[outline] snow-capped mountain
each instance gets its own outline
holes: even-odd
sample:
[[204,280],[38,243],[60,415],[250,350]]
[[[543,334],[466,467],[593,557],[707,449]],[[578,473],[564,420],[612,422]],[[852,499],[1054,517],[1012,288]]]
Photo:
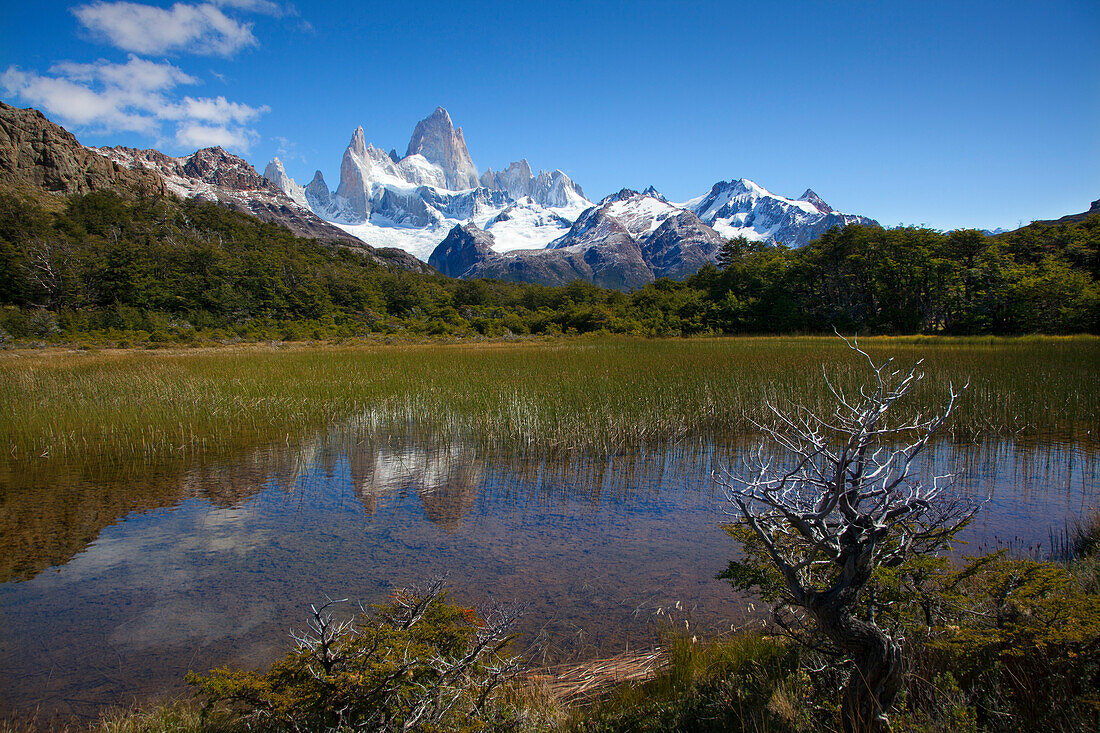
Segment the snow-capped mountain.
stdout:
[[730,238],[741,236],[747,239],[798,246],[805,245],[834,226],[845,226],[853,223],[878,227],[877,221],[864,217],[836,212],[809,188],[799,199],[790,199],[774,194],[748,179],[743,179],[716,183],[708,193],[685,202],[679,206],[691,211],[725,237]]
[[593,204],[562,170],[533,172],[526,159],[478,175],[461,129],[456,129],[447,111],[441,108],[417,123],[403,157],[368,143],[362,126],[354,131],[341,160],[339,184],[332,192],[319,169],[307,186],[296,184],[277,157],[269,163],[261,177],[248,162],[219,148],[205,149],[179,159],[151,150],[105,148],[95,151],[124,167],[155,170],[177,195],[210,199],[288,226],[306,236],[347,239],[404,251],[448,274],[464,277],[491,277],[541,283],[564,283],[578,278],[610,287],[632,288],[661,277],[685,278],[715,259],[724,240],[736,236],[799,247],[831,228],[855,223],[877,225],[872,219],[836,212],[810,189],[796,200],[776,195],[747,179],[716,183],[707,194],[682,203],[673,203],[651,186],[642,192],[624,189]]
[[[875,224],[870,218],[837,213],[809,188],[798,200],[779,196],[746,179],[715,183],[710,192],[684,203],[671,203],[652,186],[640,193],[625,189],[593,205],[574,181],[561,170],[533,172],[526,158],[479,175],[460,128],[455,128],[449,113],[440,107],[416,125],[403,157],[368,143],[362,126],[355,130],[342,158],[339,185],[331,192],[319,170],[304,188],[289,178],[276,158],[265,171],[273,185],[345,231],[373,245],[400,248],[425,261],[443,262],[447,252],[459,251],[452,245],[433,255],[455,227],[472,224],[487,237],[492,255],[477,255],[477,270],[482,273],[507,263],[513,278],[540,281],[545,268],[518,264],[537,256],[533,251],[584,248],[588,260],[598,257],[592,247],[602,247],[601,262],[629,261],[630,277],[609,280],[631,282],[646,268],[649,277],[686,277],[714,258],[723,239],[738,236],[799,247],[833,227],[852,223]],[[474,265],[468,261],[465,268],[450,262],[443,271],[464,273]],[[498,262],[495,255],[514,252],[521,253]],[[571,269],[559,263],[555,270],[565,276]]]
[[660,277],[683,279],[714,259],[725,239],[693,213],[670,204],[652,189],[643,194],[625,189],[583,212],[564,235],[550,243],[546,248],[501,252],[496,245],[493,231],[479,229],[472,223],[455,226],[430,257],[429,263],[445,274],[466,278],[488,277],[505,280],[557,285],[580,279],[602,286],[623,289],[639,287]]
[[288,176],[280,159],[276,157],[269,163],[264,172],[263,177],[293,200],[297,204],[306,208],[310,208],[305,192],[305,189]]
[[124,147],[87,148],[127,170],[152,172],[162,179],[167,190],[183,198],[193,198],[218,203],[268,222],[281,224],[300,236],[333,242],[368,252],[381,263],[415,271],[427,271],[423,263],[401,250],[379,251],[314,214],[307,202],[306,191],[288,177],[279,159],[273,160],[262,176],[245,160],[218,147],[200,149],[191,155],[177,158],[153,149],[139,149]]
[[534,176],[527,159],[511,163],[504,171],[494,172],[490,167],[480,178],[481,185],[486,188],[505,191],[513,199],[531,198],[534,202],[545,207],[572,208],[591,205],[584,195],[582,189],[560,170],[551,172],[541,171]]
[[[310,183],[301,189],[300,197],[313,212],[349,233],[377,246],[399,247],[425,260],[456,224],[471,221],[494,233],[497,251],[543,247],[566,232],[579,214],[592,205],[580,189],[562,170],[533,172],[526,160],[511,164],[500,174],[488,169],[480,178],[467,149],[462,129],[456,129],[447,111],[440,107],[416,125],[403,158],[367,143],[363,127],[356,128],[341,161],[339,185],[331,192],[319,170]],[[268,165],[270,182],[298,201],[298,188],[275,159]]]

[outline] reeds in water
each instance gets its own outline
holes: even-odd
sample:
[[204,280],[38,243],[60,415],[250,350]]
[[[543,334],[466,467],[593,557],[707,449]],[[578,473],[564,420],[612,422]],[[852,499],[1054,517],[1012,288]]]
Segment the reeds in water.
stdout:
[[[353,421],[367,435],[398,429],[421,432],[439,441],[459,437],[495,451],[589,450],[615,452],[642,445],[694,439],[719,440],[752,433],[754,423],[771,419],[770,405],[802,404],[820,412],[834,404],[822,372],[841,388],[855,389],[865,376],[865,365],[839,338],[779,337],[693,340],[583,339],[517,344],[345,346],[257,346],[175,351],[77,352],[10,352],[0,357],[0,439],[7,461],[34,461],[57,458],[111,462],[227,452],[261,441],[290,441],[333,423]],[[939,408],[949,384],[971,384],[946,433],[962,439],[989,434],[1040,439],[1095,440],[1100,423],[1100,339],[1084,337],[1014,339],[867,339],[860,344],[876,357],[894,356],[901,366],[922,358],[928,375],[910,408],[927,413]]]

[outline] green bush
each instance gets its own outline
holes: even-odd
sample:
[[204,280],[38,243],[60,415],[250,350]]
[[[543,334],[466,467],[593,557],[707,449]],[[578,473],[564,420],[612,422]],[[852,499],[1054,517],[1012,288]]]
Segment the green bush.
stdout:
[[514,613],[496,612],[485,618],[450,601],[439,583],[424,591],[402,590],[395,593],[392,601],[354,619],[339,621],[330,612],[333,602],[314,609],[309,631],[295,635],[298,647],[276,662],[265,673],[217,669],[206,675],[189,674],[187,679],[205,700],[208,710],[236,712],[249,726],[264,730],[325,730],[361,728],[377,731],[414,730],[422,731],[508,729],[518,724],[514,712],[502,694],[506,682],[519,669],[514,660],[501,656]]

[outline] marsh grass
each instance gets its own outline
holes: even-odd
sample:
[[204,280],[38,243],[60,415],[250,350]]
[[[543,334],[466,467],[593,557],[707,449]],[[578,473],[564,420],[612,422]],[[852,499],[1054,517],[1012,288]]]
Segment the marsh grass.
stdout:
[[[570,339],[548,342],[363,346],[255,346],[181,350],[72,352],[11,351],[0,355],[0,441],[6,462],[26,463],[59,458],[103,463],[158,460],[189,455],[219,455],[261,442],[292,442],[333,424],[349,424],[366,437],[400,428],[441,440],[462,439],[497,452],[588,450],[609,453],[647,444],[733,438],[752,433],[753,423],[770,419],[767,403],[801,403],[817,411],[832,403],[822,369],[841,386],[851,388],[864,377],[865,366],[838,338],[778,337],[698,340]],[[860,342],[874,357],[894,356],[902,366],[923,357],[928,375],[912,408],[927,412],[937,407],[949,384],[971,383],[962,406],[945,432],[961,441],[991,435],[1084,441],[1096,439],[1100,410],[1097,365],[1100,361],[1100,338],[1042,338],[1011,339],[869,339]]]

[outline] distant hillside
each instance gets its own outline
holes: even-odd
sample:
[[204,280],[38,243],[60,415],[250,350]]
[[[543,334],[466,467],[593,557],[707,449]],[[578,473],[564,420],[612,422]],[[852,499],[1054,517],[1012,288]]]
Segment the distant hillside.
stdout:
[[1081,222],[1096,214],[1100,214],[1100,199],[1091,202],[1090,210],[1077,214],[1064,216],[1056,220],[1038,220],[1033,224],[1050,225],[1067,224]]
[[362,250],[383,264],[423,272],[430,271],[425,265],[401,250],[370,247],[298,205],[256,172],[246,161],[219,148],[203,149],[184,159],[175,159],[153,150],[142,151],[123,148],[100,150],[86,148],[70,133],[33,109],[18,109],[0,101],[0,185],[64,195],[111,191],[122,196],[192,196],[224,205],[267,222],[279,224],[298,235]]

